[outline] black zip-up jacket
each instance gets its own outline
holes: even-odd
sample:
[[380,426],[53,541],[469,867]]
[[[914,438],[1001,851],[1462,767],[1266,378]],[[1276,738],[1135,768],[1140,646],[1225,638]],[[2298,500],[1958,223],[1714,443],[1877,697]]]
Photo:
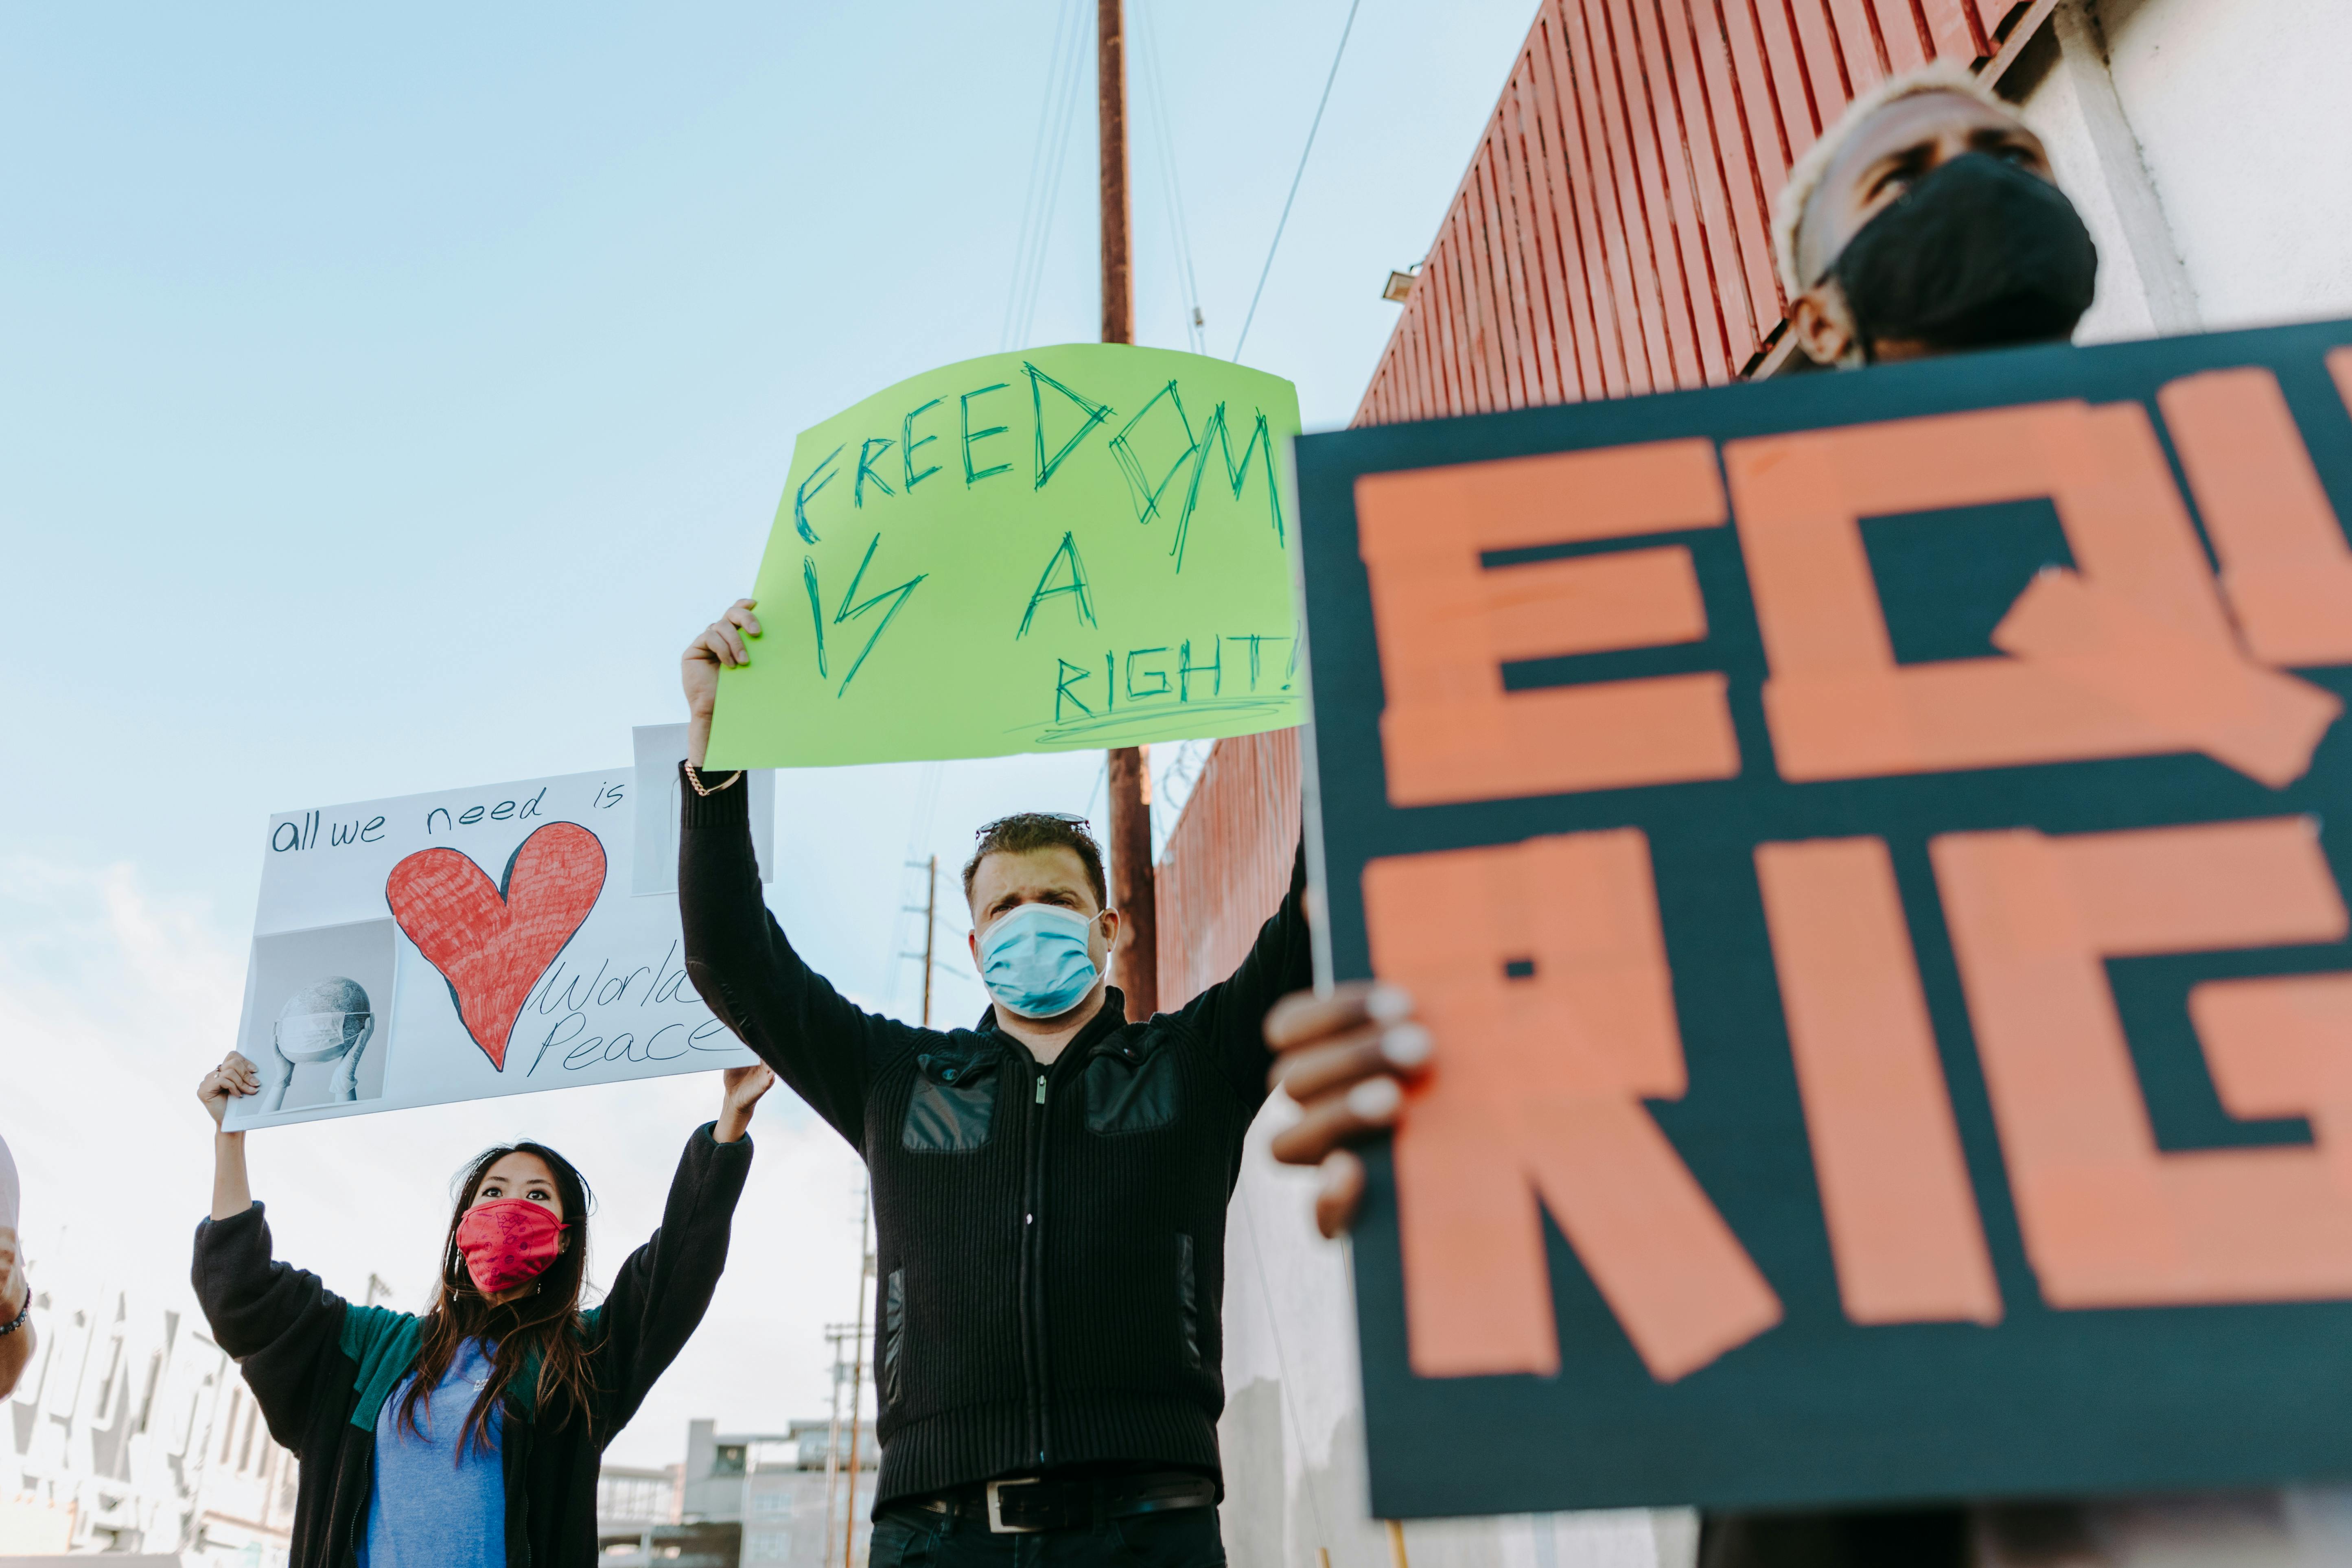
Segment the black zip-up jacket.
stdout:
[[746,788],[685,794],[679,883],[687,969],[704,1001],[866,1159],[877,1222],[880,1471],[875,1506],[1009,1474],[1116,1460],[1219,1471],[1215,1424],[1223,1406],[1221,1309],[1225,1216],[1249,1123],[1269,1091],[1262,1019],[1274,1000],[1312,983],[1301,871],[1235,973],[1176,1011],[1129,1025],[1115,988],[1096,1018],[1045,1068],[987,1013],[975,1029],[926,1030],[859,1010],[802,962],[764,905],[749,830]]
[[[197,1226],[192,1281],[216,1342],[237,1362],[274,1437],[300,1459],[290,1568],[339,1568],[355,1563],[372,1503],[375,1429],[382,1407],[415,1367],[421,1320],[411,1314],[349,1304],[308,1272],[274,1260],[263,1204],[257,1202],[244,1214]],[[599,1399],[589,1421],[572,1409],[547,1425],[536,1421],[531,1396],[535,1365],[522,1367],[504,1400],[500,1435],[508,1568],[586,1568],[597,1559],[596,1489],[602,1448],[625,1424],[699,1323],[724,1268],[731,1215],[751,1164],[751,1140],[717,1143],[711,1123],[691,1134],[669,1193],[660,1229],[623,1263],[603,1304],[580,1316]]]

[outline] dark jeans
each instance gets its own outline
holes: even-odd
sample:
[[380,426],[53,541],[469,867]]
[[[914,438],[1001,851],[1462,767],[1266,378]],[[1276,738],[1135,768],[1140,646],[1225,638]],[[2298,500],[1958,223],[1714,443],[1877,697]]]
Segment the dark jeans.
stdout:
[[1973,1560],[1967,1511],[1958,1506],[1904,1510],[1777,1514],[1711,1514],[1703,1516],[1697,1568],[1964,1568]]
[[1099,1526],[1023,1534],[992,1534],[983,1521],[938,1515],[917,1508],[886,1508],[874,1523],[869,1568],[1079,1568],[1083,1565],[1111,1564],[1122,1568],[1221,1568],[1225,1562],[1215,1508],[1204,1506],[1107,1519]]

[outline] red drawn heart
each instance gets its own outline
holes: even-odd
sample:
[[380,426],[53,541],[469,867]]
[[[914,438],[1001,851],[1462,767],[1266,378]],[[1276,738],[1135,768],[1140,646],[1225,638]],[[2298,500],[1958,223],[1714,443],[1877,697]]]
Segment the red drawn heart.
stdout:
[[400,928],[444,977],[467,1033],[501,1072],[510,1033],[532,988],[588,917],[606,877],[606,856],[596,835],[576,824],[557,821],[536,830],[514,851],[497,887],[469,857],[451,847],[419,850],[396,863],[386,880],[386,900]]

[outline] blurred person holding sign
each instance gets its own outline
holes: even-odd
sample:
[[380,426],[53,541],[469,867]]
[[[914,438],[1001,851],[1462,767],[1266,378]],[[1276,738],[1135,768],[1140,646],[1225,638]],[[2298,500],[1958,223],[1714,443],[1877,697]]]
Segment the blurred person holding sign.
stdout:
[[600,1456],[698,1325],[725,1265],[731,1216],[751,1164],[748,1121],[774,1077],[761,1066],[725,1069],[720,1115],[691,1134],[656,1235],[624,1261],[601,1305],[583,1308],[591,1198],[582,1175],[555,1151],[528,1141],[485,1150],[459,1175],[436,1292],[424,1316],[347,1303],[314,1276],[275,1259],[263,1206],[249,1193],[243,1134],[221,1125],[230,1101],[266,1091],[256,1065],[234,1051],[198,1085],[198,1099],[215,1123],[213,1211],[197,1228],[193,1283],[215,1340],[238,1363],[276,1438],[301,1459],[291,1561],[298,1568],[357,1562],[370,1568],[502,1568],[502,1564],[588,1563],[596,1552],[595,1497]]
[[[1890,80],[1855,101],[1792,171],[1777,204],[1773,237],[1792,331],[1811,362],[1840,369],[2066,340],[2093,300],[2098,253],[2081,218],[2056,183],[2045,148],[2015,111],[1964,70],[1937,66]],[[1299,1118],[1272,1142],[1276,1159],[1322,1170],[1315,1217],[1326,1237],[1343,1234],[1363,1203],[1367,1173],[1350,1145],[1387,1136],[1412,1113],[1414,1081],[1443,1085],[1450,1053],[1476,1049],[1418,1024],[1412,993],[1393,982],[1359,981],[1286,997],[1265,1019],[1275,1081],[1299,1106]],[[1926,1566],[1969,1560],[1969,1521],[1964,1509],[1707,1516],[1702,1537],[1702,1568],[1760,1568],[1780,1563]]]

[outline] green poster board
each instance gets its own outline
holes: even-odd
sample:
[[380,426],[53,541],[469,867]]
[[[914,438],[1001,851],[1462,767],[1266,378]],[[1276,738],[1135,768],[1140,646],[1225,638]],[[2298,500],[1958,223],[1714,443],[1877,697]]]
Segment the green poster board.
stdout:
[[763,631],[746,668],[723,673],[709,755],[713,767],[822,765],[1086,749],[1250,733],[1296,724],[1302,717],[1291,560],[1297,536],[1288,499],[1288,445],[1299,427],[1295,388],[1279,378],[1202,356],[1119,345],[1078,344],[979,358],[924,374],[872,396],[800,436],[755,588]]

